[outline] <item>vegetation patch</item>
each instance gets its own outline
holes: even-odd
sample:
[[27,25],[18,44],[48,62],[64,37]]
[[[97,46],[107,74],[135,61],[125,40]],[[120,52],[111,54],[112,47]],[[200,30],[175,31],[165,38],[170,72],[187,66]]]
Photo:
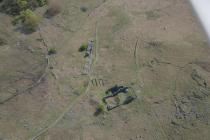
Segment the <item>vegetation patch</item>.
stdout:
[[7,44],[6,40],[5,40],[2,38],[0,38],[0,46],[2,46]]
[[14,17],[12,22],[13,22],[14,25],[19,24],[19,23],[22,24],[23,30],[28,32],[35,31],[37,28],[40,22],[40,18],[41,19],[34,11],[36,8],[41,7],[47,4],[47,0],[4,0],[2,5],[0,8],[2,13],[3,12],[13,16]]
[[43,6],[47,4],[47,0],[37,0],[37,3],[40,5],[38,6]]
[[52,1],[49,3],[49,7],[45,14],[47,18],[48,17],[49,18],[54,16],[60,13],[61,11],[61,6],[59,2],[57,1]]
[[88,8],[84,6],[81,6],[80,9],[82,12],[87,12]]
[[96,112],[95,110],[94,116],[98,116],[99,115],[105,111],[104,106],[102,104],[98,104],[96,108]]
[[39,7],[43,6],[47,4],[47,0],[3,0],[3,3],[1,7],[0,6],[1,12],[4,12],[11,15],[18,15],[23,11],[28,9],[33,10],[34,10]]
[[88,46],[88,44],[82,44],[79,49],[79,52],[83,52],[83,51],[87,50]]
[[37,28],[40,22],[40,19],[42,19],[38,16],[32,11],[28,9],[26,10],[21,12],[20,16],[22,24],[23,24],[24,28],[28,31],[35,31]]
[[48,51],[48,55],[53,55],[57,53],[57,50],[54,48],[50,48]]

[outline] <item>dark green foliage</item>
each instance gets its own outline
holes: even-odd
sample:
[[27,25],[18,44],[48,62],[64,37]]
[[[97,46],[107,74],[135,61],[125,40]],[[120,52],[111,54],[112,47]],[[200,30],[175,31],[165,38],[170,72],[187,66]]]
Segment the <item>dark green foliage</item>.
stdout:
[[24,10],[26,10],[28,7],[28,1],[26,0],[17,0],[17,5],[21,11]]
[[43,6],[47,4],[47,0],[36,0],[39,5],[39,6]]
[[38,7],[45,6],[43,5],[47,4],[47,0],[3,0],[2,4],[0,7],[1,12],[3,12],[14,16],[14,18],[12,22],[14,25],[20,23],[24,26],[23,27],[24,31],[31,32],[36,30],[40,21],[40,17],[36,15],[33,11]]
[[21,12],[27,9],[34,10],[38,7],[39,7],[43,6],[47,4],[47,0],[3,0],[2,5],[0,8],[2,13],[3,12],[11,15],[19,15],[20,13]]
[[103,98],[102,101],[105,105],[106,103],[107,105],[106,98]]
[[86,8],[88,7],[82,6],[81,5],[80,10],[83,12],[87,12],[88,9]]
[[96,108],[96,110],[94,114],[94,116],[98,116],[100,114],[104,112],[104,106],[102,104],[98,104]]
[[48,51],[48,55],[52,55],[57,53],[56,49],[54,48],[50,48]]
[[20,19],[21,19],[25,29],[28,31],[35,31],[38,26],[38,25],[40,21],[40,17],[38,16],[32,11],[28,9],[26,10],[21,12],[20,15]]
[[88,47],[88,45],[86,44],[82,44],[79,49],[79,52],[81,52],[85,51]]
[[17,0],[4,0],[2,3],[2,4],[0,8],[1,12],[2,12],[12,15],[18,15],[21,10],[20,9],[20,8],[17,3]]
[[12,21],[12,24],[16,25],[16,24],[20,23],[22,18],[20,17],[22,16],[18,15],[16,17],[15,15]]
[[2,38],[0,38],[0,46],[8,44],[5,42],[7,41]]
[[33,12],[32,10],[28,9],[22,11],[21,10],[20,15],[14,16],[12,23],[15,25],[19,23],[22,23],[23,27],[29,31],[33,31],[37,28],[40,21],[40,17]]

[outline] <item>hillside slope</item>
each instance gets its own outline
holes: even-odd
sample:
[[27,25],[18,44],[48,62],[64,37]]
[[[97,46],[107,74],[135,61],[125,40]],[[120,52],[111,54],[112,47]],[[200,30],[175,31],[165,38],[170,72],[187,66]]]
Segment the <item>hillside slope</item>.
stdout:
[[[158,140],[173,139],[196,140],[200,139],[205,140],[209,139],[210,121],[210,86],[210,64],[209,57],[210,49],[188,2],[180,0],[75,0],[61,0],[62,12],[51,18],[43,18],[38,30],[30,34],[20,33],[11,23],[11,17],[0,13],[0,26],[6,28],[0,28],[0,39],[4,40],[1,46],[0,56],[0,102],[0,138],[7,140],[102,140]],[[106,106],[102,101],[106,90],[117,84],[132,87],[138,98],[129,104],[120,106],[110,111],[106,111]],[[82,44],[86,44],[90,40],[94,41],[91,71],[86,75],[82,74],[88,58],[84,58],[84,53],[77,51]],[[41,16],[45,14],[47,7],[43,6],[35,11]],[[104,106],[104,112],[96,116],[95,111],[99,105]],[[54,55],[48,55],[47,49],[54,48],[58,52]],[[113,103],[124,98],[120,95],[109,102]]]

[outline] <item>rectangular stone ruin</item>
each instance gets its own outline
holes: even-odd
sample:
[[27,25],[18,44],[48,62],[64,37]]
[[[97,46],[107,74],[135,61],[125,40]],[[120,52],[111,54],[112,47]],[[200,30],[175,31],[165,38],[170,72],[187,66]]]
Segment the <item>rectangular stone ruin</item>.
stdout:
[[85,65],[83,69],[83,74],[89,74],[91,70],[92,60],[93,52],[92,54],[93,50],[93,46],[94,48],[93,41],[89,41],[88,43],[88,47],[87,48],[85,58],[86,56],[86,61]]

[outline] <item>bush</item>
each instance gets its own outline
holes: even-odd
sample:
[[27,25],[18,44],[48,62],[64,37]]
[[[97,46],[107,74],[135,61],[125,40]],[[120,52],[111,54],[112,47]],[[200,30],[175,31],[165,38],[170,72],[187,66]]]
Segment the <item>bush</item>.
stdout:
[[52,55],[57,53],[56,49],[54,48],[50,48],[48,51],[48,55]]
[[17,0],[17,4],[20,10],[26,10],[28,6],[28,1],[26,0]]
[[94,114],[94,116],[98,116],[100,114],[104,112],[104,106],[102,104],[98,104],[96,108],[96,110]]
[[46,5],[47,4],[47,0],[36,0],[38,4],[40,7]]
[[0,38],[0,46],[5,45],[7,44],[6,40],[5,40],[2,38]]
[[21,20],[22,18],[22,22],[24,26],[24,28],[28,31],[35,31],[38,26],[40,21],[40,17],[38,16],[32,11],[28,9],[26,10],[21,12],[20,14]]
[[79,49],[79,52],[83,52],[83,51],[87,50],[88,46],[87,44],[82,44]]
[[20,23],[21,19],[22,19],[20,15],[16,15],[18,16],[14,16],[13,21],[12,19],[12,24],[16,25],[16,24]]
[[2,12],[12,15],[16,15],[14,16],[21,14],[19,13],[27,9],[34,10],[38,7],[40,7],[46,4],[47,4],[47,0],[3,0],[2,4],[0,5],[1,11]]
[[51,17],[56,15],[61,12],[61,4],[58,2],[60,1],[52,0],[49,2],[49,7],[47,11],[46,10],[46,15],[47,17]]
[[40,21],[40,17],[36,15],[33,11],[37,9],[36,8],[43,6],[47,4],[47,0],[0,0],[0,2],[3,2],[0,5],[0,12],[3,12],[13,16],[14,17],[12,21],[13,24],[15,25],[19,23],[22,23],[23,27],[24,27],[22,31],[30,33],[31,32],[35,31],[38,26],[38,25]]
[[87,12],[88,9],[86,8],[88,7],[82,6],[81,5],[80,10],[83,12]]
[[20,12],[19,5],[18,7],[17,0],[3,0],[2,4],[0,6],[0,11],[4,13],[6,13],[12,15],[18,15]]

